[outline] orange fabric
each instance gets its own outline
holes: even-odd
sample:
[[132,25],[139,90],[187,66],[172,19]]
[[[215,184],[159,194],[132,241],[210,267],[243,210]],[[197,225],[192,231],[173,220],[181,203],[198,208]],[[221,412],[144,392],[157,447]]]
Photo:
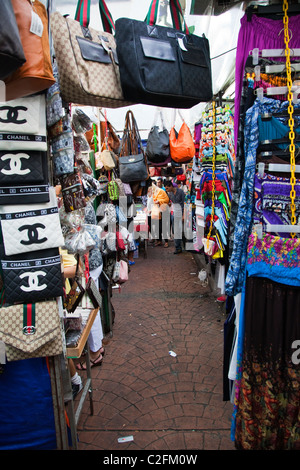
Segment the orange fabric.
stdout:
[[[12,4],[14,11],[26,60],[26,62],[5,80],[6,88],[6,100],[10,100],[40,92],[50,87],[55,81],[53,74],[48,33],[48,19],[46,7],[40,1],[35,0],[32,8],[29,0],[12,0]],[[43,24],[43,32],[41,37],[30,32],[32,16],[32,10],[39,16]]]
[[189,128],[184,121],[180,129],[177,137],[176,138],[175,128],[173,127],[170,132],[170,153],[171,157],[175,162],[180,163],[184,163],[190,161],[194,157],[195,153],[195,148],[192,136]]

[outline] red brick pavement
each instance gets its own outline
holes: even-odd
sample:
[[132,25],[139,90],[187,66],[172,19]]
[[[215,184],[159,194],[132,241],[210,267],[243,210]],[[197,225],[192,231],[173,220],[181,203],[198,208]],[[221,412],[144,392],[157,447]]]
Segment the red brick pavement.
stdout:
[[[230,439],[231,404],[222,400],[223,325],[225,317],[207,288],[202,286],[197,276],[197,266],[191,253],[173,254],[174,248],[172,243],[169,248],[149,247],[147,260],[140,256],[131,270],[129,280],[120,291],[115,290],[112,301],[116,314],[112,337],[106,347],[106,352],[102,366],[92,368],[93,386],[94,414],[90,415],[89,400],[85,402],[78,426],[78,450],[234,450],[234,444]],[[118,437],[133,436],[133,442],[118,443]],[[176,357],[170,356],[169,351],[175,351]]]

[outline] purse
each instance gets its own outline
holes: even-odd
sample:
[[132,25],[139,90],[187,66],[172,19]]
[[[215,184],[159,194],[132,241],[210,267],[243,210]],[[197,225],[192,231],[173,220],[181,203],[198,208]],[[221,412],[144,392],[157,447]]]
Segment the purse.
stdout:
[[64,175],[60,178],[62,189],[62,193],[64,206],[66,212],[69,212],[83,208],[86,206],[86,202],[82,183],[78,168],[75,168],[72,174]]
[[120,18],[115,21],[115,34],[121,81],[123,91],[125,99],[138,103],[173,108],[190,108],[201,102],[206,102],[212,100],[212,82],[209,43],[207,38],[190,34],[186,25],[183,32],[180,20],[183,16],[179,0],[170,0],[169,4],[174,28],[156,25],[157,13],[160,0],[152,0],[145,22],[127,18]]
[[80,281],[80,276],[78,275],[79,261],[79,255],[77,255],[77,262],[75,275],[73,280],[71,284],[70,290],[66,295],[63,302],[63,306],[69,313],[74,312],[79,305],[82,300],[85,293],[85,290]]
[[135,118],[131,110],[126,112],[125,125],[120,153],[119,164],[119,173],[121,181],[125,183],[144,181],[149,177],[148,169],[140,135]]
[[38,0],[33,3],[27,0],[11,0],[17,23],[26,61],[23,65],[5,79],[6,100],[9,101],[19,97],[28,96],[45,90],[55,83],[53,73],[48,34],[48,16],[47,11],[43,3]]
[[58,68],[61,94],[64,101],[81,105],[89,105],[99,107],[116,108],[129,105],[124,99],[120,81],[118,61],[116,54],[116,46],[114,37],[112,33],[114,29],[114,23],[104,1],[99,0],[99,9],[105,31],[97,31],[89,26],[90,0],[78,0],[75,20],[56,12],[52,13],[50,19],[51,29]]
[[5,255],[8,256],[27,252],[59,247],[64,245],[64,239],[61,228],[56,196],[55,189],[51,186],[49,191],[50,197],[50,201],[46,203],[35,204],[31,204],[23,208],[18,205],[12,205],[0,206],[0,218],[4,247]]
[[91,301],[94,308],[101,308],[102,306],[102,297],[97,287],[93,278],[89,277],[88,281],[86,285],[86,293]]
[[24,152],[16,151],[0,151],[0,205],[11,204],[25,204],[47,202],[50,200],[49,191],[49,181],[47,153],[38,151],[28,151]]
[[115,168],[115,161],[113,157],[113,153],[111,150],[105,149],[101,151],[100,156],[100,160],[105,170],[111,170]]
[[1,118],[0,127],[0,150],[15,150],[25,151],[29,150],[38,151],[47,151],[47,146],[46,111],[46,103],[44,94],[38,96],[12,100],[8,103],[4,102],[0,103],[0,114]]
[[169,139],[170,143],[170,152],[171,158],[175,164],[179,164],[186,163],[190,162],[193,158],[195,154],[195,148],[193,138],[191,134],[190,130],[185,121],[183,119],[183,122],[178,133],[175,130],[175,126],[173,126],[171,130]]
[[4,307],[0,309],[0,340],[4,342],[6,346],[6,357],[8,361],[20,360],[37,357],[44,357],[62,354],[63,349],[62,334],[57,301],[46,301],[32,304],[20,304],[12,306]]
[[23,48],[15,15],[12,6],[11,0],[7,0],[6,2],[1,2],[0,9],[0,80],[4,79],[24,64],[26,60]]
[[163,130],[161,131],[159,130],[159,126],[154,125],[151,129],[148,136],[146,151],[146,155],[148,159],[149,164],[152,165],[152,163],[162,163],[166,161],[170,155],[169,142],[169,131],[165,128],[163,120],[162,112],[160,111],[161,118]]
[[119,198],[119,187],[116,181],[114,180],[112,180],[108,182],[108,195],[110,200],[113,201],[117,201]]
[[7,257],[1,255],[1,263],[5,294],[5,302],[10,304],[17,303],[31,303],[63,296],[63,279],[61,269],[61,260],[58,248],[45,250]]

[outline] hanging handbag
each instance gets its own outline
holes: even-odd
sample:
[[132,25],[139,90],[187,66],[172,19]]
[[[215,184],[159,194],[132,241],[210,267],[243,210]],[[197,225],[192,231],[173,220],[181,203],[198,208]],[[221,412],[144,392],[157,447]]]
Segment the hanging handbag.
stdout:
[[5,84],[6,100],[9,101],[19,97],[28,96],[42,91],[48,88],[55,83],[55,79],[53,75],[48,33],[48,16],[47,11],[43,3],[37,0],[34,3],[28,0],[11,0],[14,11],[25,56],[26,62],[4,80]]
[[115,33],[119,63],[121,82],[125,99],[138,103],[175,108],[190,108],[200,102],[210,101],[212,97],[212,84],[209,42],[205,37],[199,37],[189,33],[187,26],[182,30],[181,20],[183,16],[179,0],[170,0],[170,7],[173,23],[173,28],[156,25],[157,13],[160,0],[152,0],[145,22],[126,18],[117,19],[115,25]]
[[168,159],[170,155],[169,142],[169,133],[164,124],[162,112],[159,111],[162,123],[162,131],[159,130],[159,126],[155,125],[150,130],[148,137],[146,151],[146,155],[148,159],[149,164],[152,165],[152,163],[160,163],[164,162]]
[[12,306],[4,307],[0,309],[0,340],[4,342],[6,347],[6,357],[8,361],[22,360],[37,357],[44,357],[62,354],[63,349],[62,334],[57,301],[52,301],[39,302],[32,304],[20,304]]
[[100,160],[105,170],[110,170],[114,169],[116,165],[113,157],[113,153],[111,150],[105,149],[101,151],[100,156]]
[[85,291],[84,287],[82,285],[81,279],[81,275],[79,275],[79,265],[80,257],[78,254],[76,255],[77,261],[75,275],[72,281],[71,282],[71,286],[69,291],[66,295],[63,302],[63,306],[70,314],[70,312],[74,312],[79,305],[84,295]]
[[34,97],[28,97],[12,100],[8,103],[0,103],[0,115],[1,119],[0,126],[0,150],[17,150],[24,151],[28,150],[39,151],[47,151],[47,147],[46,108],[45,95],[38,95]]
[[63,175],[60,179],[62,190],[63,201],[66,213],[83,208],[86,206],[86,202],[83,188],[81,179],[78,168],[75,166],[73,173],[68,175]]
[[86,285],[86,293],[91,301],[94,308],[101,308],[102,306],[102,297],[97,287],[93,278],[89,277],[88,281]]
[[48,161],[46,152],[32,151],[21,152],[19,151],[0,151],[0,205],[11,204],[27,204],[41,202],[48,202],[50,198],[49,193]]
[[118,155],[120,148],[120,140],[116,133],[116,132],[111,123],[106,119],[105,121],[100,121],[100,130],[101,142],[103,142],[106,137],[107,141],[107,147]]
[[119,198],[119,187],[117,183],[114,179],[113,179],[109,181],[108,186],[108,195],[110,200],[113,201],[117,201]]
[[61,267],[61,260],[58,248],[53,249],[38,251],[20,255],[10,256],[12,257],[1,256],[1,262],[5,294],[5,302],[10,304],[17,303],[31,303],[63,296],[63,281]]
[[128,264],[126,261],[122,260],[120,260],[119,278],[119,283],[123,283],[127,281],[128,279]]
[[145,181],[149,175],[141,139],[135,118],[131,110],[126,112],[125,125],[123,135],[119,161],[119,171],[121,182],[127,183]]
[[7,256],[50,248],[56,248],[64,245],[64,240],[60,223],[55,189],[52,186],[49,191],[50,195],[50,201],[46,203],[35,204],[31,204],[25,207],[18,205],[0,206],[0,220],[2,232],[5,254]]
[[61,95],[64,101],[81,105],[115,108],[129,105],[130,103],[124,101],[120,80],[118,61],[116,54],[116,46],[113,34],[114,24],[104,0],[99,0],[99,7],[104,29],[104,33],[89,27],[90,0],[78,0],[75,20],[56,12],[52,13],[50,20],[55,52],[59,74]]
[[26,60],[15,15],[12,6],[11,0],[6,0],[5,2],[1,2],[0,7],[0,80],[4,79],[24,64]]
[[179,164],[186,163],[190,162],[193,158],[195,154],[195,148],[193,138],[191,134],[190,130],[183,118],[182,117],[183,122],[178,133],[175,130],[175,126],[173,126],[170,132],[170,152],[171,158],[175,164]]

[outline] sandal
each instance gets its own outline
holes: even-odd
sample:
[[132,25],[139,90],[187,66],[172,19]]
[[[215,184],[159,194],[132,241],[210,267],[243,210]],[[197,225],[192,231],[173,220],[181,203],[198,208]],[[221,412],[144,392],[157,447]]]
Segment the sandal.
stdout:
[[157,242],[155,242],[154,246],[160,246],[163,244],[159,241]]
[[[100,353],[98,357],[94,360],[91,360],[90,358],[90,364],[91,368],[95,367],[96,366],[101,366],[103,361],[103,357],[101,353]],[[85,363],[81,362],[79,362],[76,367],[79,370],[85,371],[86,370],[86,366]]]
[[168,242],[165,242],[164,246],[165,248],[169,247]]

